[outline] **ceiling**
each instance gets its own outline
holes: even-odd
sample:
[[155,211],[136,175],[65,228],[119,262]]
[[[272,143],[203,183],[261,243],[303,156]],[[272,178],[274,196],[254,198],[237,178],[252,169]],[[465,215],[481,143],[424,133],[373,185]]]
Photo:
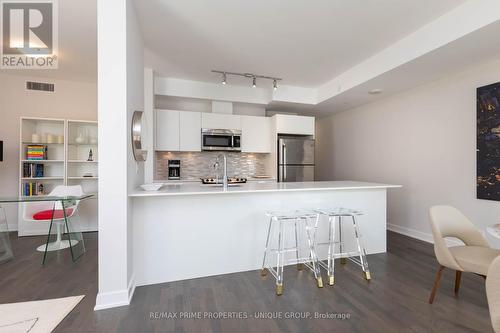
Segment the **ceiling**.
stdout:
[[0,70],[0,73],[54,79],[89,82],[97,82],[97,0],[63,0],[58,2],[59,12],[59,40],[58,69],[52,70]]
[[318,0],[306,2],[302,0],[257,0],[251,1],[213,0],[209,2],[202,0],[181,1],[175,0],[154,0],[146,1],[136,0],[135,4],[146,47],[146,63],[164,76],[208,82],[218,82],[221,76],[210,73],[212,69],[240,72],[247,72],[284,78],[283,84],[304,87],[317,87],[385,48],[461,4],[465,0]]
[[[326,116],[332,113],[344,111],[365,104],[373,102],[418,86],[450,75],[462,73],[472,66],[479,64],[485,64],[500,59],[500,43],[496,42],[500,33],[500,22],[496,22],[465,36],[434,51],[426,54],[414,60],[363,83],[335,97],[314,105],[306,105],[274,102],[268,105],[268,109],[285,110],[296,112],[312,114],[318,116]],[[374,95],[368,93],[374,89],[380,89],[383,93]]]

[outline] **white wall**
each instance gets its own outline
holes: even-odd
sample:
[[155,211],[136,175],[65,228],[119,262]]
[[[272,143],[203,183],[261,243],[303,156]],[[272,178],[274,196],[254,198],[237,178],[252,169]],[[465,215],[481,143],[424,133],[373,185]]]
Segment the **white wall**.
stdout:
[[[132,0],[127,0],[127,14],[126,18],[127,26],[127,54],[126,68],[127,76],[127,136],[128,178],[128,192],[133,191],[140,185],[144,183],[144,163],[137,163],[133,157],[132,146],[130,142],[130,137],[131,121],[134,111],[144,111],[144,46],[134,7]],[[129,285],[134,285],[132,248],[132,209],[131,200],[128,198],[128,240],[127,238],[128,254],[127,273]],[[147,158],[154,159],[152,155]]]
[[131,207],[127,192],[143,181],[143,165],[137,165],[133,160],[131,148],[130,128],[132,113],[136,110],[142,110],[144,105],[143,46],[132,0],[109,0],[98,2],[98,93],[99,145],[100,156],[99,171],[100,178],[99,189],[99,289],[96,301],[96,310],[129,304],[135,288],[132,261],[132,224]]
[[321,180],[361,180],[403,185],[403,189],[389,190],[388,224],[394,230],[427,240],[431,239],[427,216],[429,206],[437,204],[450,204],[459,208],[477,225],[482,228],[500,221],[500,202],[477,200],[475,190],[476,164],[476,87],[500,81],[500,61],[470,67],[466,71],[376,102],[317,120],[317,177]]
[[[20,193],[18,187],[19,175],[19,118],[23,116],[93,120],[97,120],[97,83],[65,81],[14,75],[0,74],[0,140],[4,140],[4,162],[0,162],[0,196],[16,196]],[[39,82],[49,82],[55,84],[55,92],[26,91],[26,84],[28,80]],[[17,205],[6,205],[7,218],[9,222],[9,230],[17,230]]]

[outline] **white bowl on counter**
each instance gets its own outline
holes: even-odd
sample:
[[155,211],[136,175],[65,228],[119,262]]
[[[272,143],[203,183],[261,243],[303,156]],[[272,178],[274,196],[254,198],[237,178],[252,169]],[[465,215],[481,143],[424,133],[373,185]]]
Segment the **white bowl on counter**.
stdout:
[[139,186],[145,191],[158,191],[163,185],[163,183],[150,183],[141,185]]

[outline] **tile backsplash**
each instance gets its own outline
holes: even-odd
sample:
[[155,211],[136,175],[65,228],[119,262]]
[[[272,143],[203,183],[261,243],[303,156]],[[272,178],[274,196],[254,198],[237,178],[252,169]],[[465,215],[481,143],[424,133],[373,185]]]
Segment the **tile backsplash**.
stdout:
[[[155,153],[155,180],[168,180],[168,160],[173,159],[181,160],[181,180],[196,180],[203,177],[215,177],[214,165],[217,157],[222,152],[158,152]],[[240,153],[230,152],[226,153],[228,170],[228,176],[252,177],[256,175],[271,175],[266,169],[267,160],[270,154],[248,153]],[[222,160],[219,169],[219,175],[222,175]]]

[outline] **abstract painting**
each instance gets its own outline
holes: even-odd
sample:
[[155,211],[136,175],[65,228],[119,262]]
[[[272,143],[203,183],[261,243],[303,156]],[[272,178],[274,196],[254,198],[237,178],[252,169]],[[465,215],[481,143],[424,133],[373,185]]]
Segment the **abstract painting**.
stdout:
[[477,199],[483,199],[500,201],[500,82],[477,88],[477,182]]

